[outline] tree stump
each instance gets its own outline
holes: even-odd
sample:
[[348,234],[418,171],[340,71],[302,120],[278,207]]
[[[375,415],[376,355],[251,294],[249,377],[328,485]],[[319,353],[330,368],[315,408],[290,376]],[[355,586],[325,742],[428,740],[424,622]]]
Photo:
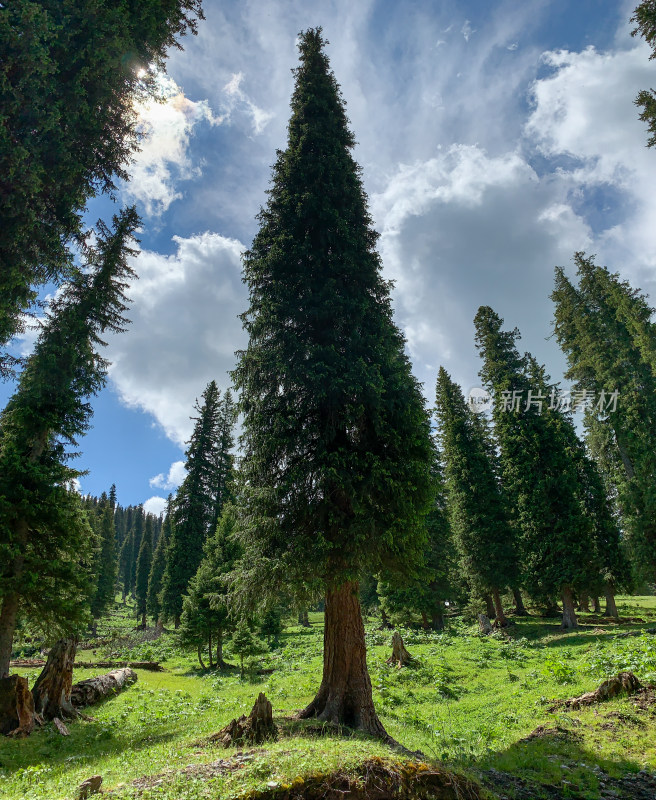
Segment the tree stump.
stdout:
[[122,668],[97,677],[84,680],[72,686],[70,696],[71,703],[75,708],[95,704],[107,697],[115,695],[123,688],[137,681],[137,673],[130,668]]
[[239,719],[234,719],[220,731],[210,737],[210,741],[219,742],[226,748],[234,744],[259,744],[268,739],[273,739],[277,737],[277,730],[273,721],[272,704],[266,697],[264,693],[260,693],[248,717],[242,715]]
[[490,635],[493,631],[493,627],[490,620],[487,616],[483,614],[479,614],[478,617],[479,629],[479,633],[485,635]]
[[400,668],[414,661],[414,659],[405,647],[403,640],[398,631],[395,631],[392,638],[392,655],[387,660],[386,664],[396,664],[397,668]]
[[35,718],[34,701],[26,678],[17,675],[13,675],[8,677],[0,679],[0,734],[7,734],[13,736],[27,736],[34,728]]
[[76,716],[76,712],[71,703],[70,697],[72,685],[72,676],[77,644],[77,638],[65,638],[58,641],[50,651],[47,661],[32,690],[35,711],[45,719],[50,719]]
[[563,701],[559,701],[553,708],[564,706],[571,709],[579,709],[583,706],[591,705],[611,699],[624,693],[631,694],[635,693],[642,685],[636,676],[631,672],[621,672],[614,677],[604,680],[595,691],[586,693],[580,696],[567,699]]
[[92,794],[99,793],[102,782],[102,776],[96,775],[87,779],[80,784],[77,791],[77,800],[85,800]]

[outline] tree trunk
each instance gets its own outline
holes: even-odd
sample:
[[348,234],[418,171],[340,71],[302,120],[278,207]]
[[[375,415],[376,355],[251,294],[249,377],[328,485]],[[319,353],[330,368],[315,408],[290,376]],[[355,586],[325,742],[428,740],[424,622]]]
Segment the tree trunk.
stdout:
[[219,669],[223,669],[227,668],[228,664],[224,661],[223,656],[223,630],[220,626],[217,630],[216,659],[216,664]]
[[600,600],[598,596],[593,596],[593,611],[596,615],[601,613],[601,607]]
[[32,695],[29,690],[28,682],[26,678],[16,675],[0,678],[0,735],[9,734],[16,736],[28,735],[34,728],[34,703]]
[[421,611],[422,623],[422,628],[427,631],[430,627],[428,617],[425,611]]
[[5,678],[9,676],[10,662],[13,645],[13,639],[19,602],[19,598],[17,593],[13,592],[4,596],[2,600],[2,608],[0,614],[0,678]]
[[308,613],[307,609],[302,609],[304,610],[299,611],[298,618],[298,624],[304,627],[311,627],[309,620]]
[[179,628],[180,622],[180,615],[178,614],[176,614],[174,618],[174,628],[177,630]]
[[589,612],[589,594],[585,591],[581,591],[579,597],[579,611],[584,612]]
[[340,586],[330,588],[326,595],[324,633],[323,679],[317,695],[307,708],[300,712],[300,718],[316,717],[321,720],[361,730],[378,737],[388,740],[388,736],[376,713],[373,702],[371,683],[366,662],[365,633],[361,615],[357,582],[346,582]]
[[518,588],[513,588],[512,592],[515,603],[515,611],[516,615],[521,616],[528,616],[528,613],[525,607],[520,589]]
[[496,614],[496,610],[494,606],[494,603],[490,595],[485,595],[483,599],[486,605],[486,615],[489,619],[493,619]]
[[606,608],[604,612],[604,616],[612,617],[619,620],[619,616],[615,600],[615,592],[613,583],[610,581],[606,581],[605,586],[605,590]]
[[391,624],[387,616],[385,609],[381,607],[381,627],[380,625],[381,630],[387,629],[391,629]]
[[504,613],[499,590],[495,588],[492,593],[495,612],[495,620],[497,628],[508,626],[508,621]]
[[213,650],[212,633],[211,626],[208,630],[208,650],[209,664],[211,670],[214,666],[213,659]]
[[75,637],[60,639],[50,651],[47,661],[32,690],[34,701],[35,711],[45,719],[61,718],[68,716],[76,716],[70,697],[71,693],[73,668],[78,641]]
[[141,624],[141,628],[144,630],[148,629],[147,628],[146,611],[143,611]]
[[445,626],[444,625],[444,619],[443,614],[440,609],[432,613],[431,618],[431,622],[433,630],[438,631],[443,631]]
[[562,595],[561,593],[563,607],[562,620],[562,628],[566,630],[577,629],[578,625],[573,597],[572,587],[567,586],[562,589]]
[[129,667],[116,670],[104,675],[82,681],[72,686],[71,691],[71,702],[74,707],[80,707],[95,704],[107,697],[117,694],[124,686],[128,686],[137,681],[137,673]]
[[197,654],[200,665],[203,670],[207,669],[202,659],[202,647],[199,643],[197,650]]

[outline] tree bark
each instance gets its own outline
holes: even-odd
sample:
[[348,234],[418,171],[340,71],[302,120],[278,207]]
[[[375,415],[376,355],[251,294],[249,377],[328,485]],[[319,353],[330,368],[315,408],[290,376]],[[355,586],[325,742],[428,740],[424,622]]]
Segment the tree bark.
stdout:
[[383,630],[387,629],[391,629],[391,624],[387,616],[385,609],[381,607],[381,624],[380,629]]
[[589,612],[589,594],[585,591],[581,591],[579,597],[579,611],[584,612]]
[[224,669],[228,667],[228,664],[224,661],[223,656],[223,630],[220,626],[217,630],[216,660],[217,667],[220,669]]
[[71,693],[73,668],[78,641],[75,637],[60,639],[50,651],[47,661],[32,690],[35,712],[45,719],[49,719],[76,716],[70,697]]
[[74,707],[80,707],[95,704],[107,697],[115,695],[124,687],[137,681],[137,673],[130,668],[122,668],[100,676],[82,681],[71,687],[71,702]]
[[563,587],[561,596],[562,598],[563,611],[562,616],[562,629],[569,630],[578,628],[578,624],[573,597],[572,587],[568,586]]
[[27,679],[16,674],[9,677],[0,678],[0,734],[10,734],[14,736],[26,736],[34,729],[34,701],[30,692]]
[[430,627],[428,617],[425,611],[421,611],[422,623],[422,628],[427,631]]
[[496,615],[496,611],[493,600],[491,595],[485,595],[483,599],[486,605],[486,615],[489,619],[493,619]]
[[372,735],[388,740],[390,739],[376,713],[373,702],[371,683],[366,662],[365,632],[360,608],[358,583],[349,581],[327,590],[325,608],[323,676],[321,686],[313,701],[299,714],[300,718],[316,717],[321,721],[326,721],[364,731]]
[[593,610],[595,614],[600,614],[601,612],[601,606],[599,597],[595,595],[594,597],[593,595]]
[[521,592],[519,588],[513,588],[512,592],[515,603],[515,613],[519,616],[528,616],[528,613],[524,604]]
[[495,612],[495,620],[497,628],[502,627],[508,627],[508,621],[504,613],[499,590],[495,588],[492,593]]
[[444,618],[442,613],[440,609],[440,611],[434,611],[431,617],[431,622],[433,630],[440,631],[444,631]]
[[414,659],[407,650],[400,634],[396,631],[395,631],[392,638],[392,655],[388,658],[386,663],[391,665],[394,664],[399,668],[414,661]]
[[207,669],[202,659],[202,647],[199,643],[197,650],[197,654],[200,665],[203,670]]
[[309,620],[308,613],[307,609],[302,609],[304,610],[299,611],[298,618],[298,624],[304,627],[311,627]]
[[610,581],[606,581],[605,586],[605,591],[606,607],[604,612],[604,616],[612,617],[619,620],[619,616],[615,600],[615,591],[613,583]]
[[13,637],[16,623],[19,600],[18,593],[12,592],[4,596],[2,600],[2,608],[0,612],[0,678],[5,678],[9,676],[10,662],[13,645]]

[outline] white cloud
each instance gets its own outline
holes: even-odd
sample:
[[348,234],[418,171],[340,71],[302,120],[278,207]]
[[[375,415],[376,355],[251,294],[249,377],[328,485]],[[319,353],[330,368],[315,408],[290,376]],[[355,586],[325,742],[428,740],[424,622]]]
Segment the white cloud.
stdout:
[[161,75],[158,82],[166,102],[148,101],[137,108],[140,129],[144,137],[141,143],[141,147],[129,169],[131,181],[123,186],[123,193],[128,199],[142,202],[147,216],[158,216],[167,210],[173,201],[181,198],[182,194],[176,188],[177,182],[200,176],[200,168],[192,165],[188,152],[189,142],[194,127],[203,121],[213,125],[220,124],[224,119],[214,116],[207,100],[194,102],[187,98],[180,87],[169,76]]
[[233,73],[230,79],[222,89],[227,96],[224,105],[226,109],[228,116],[232,115],[236,109],[243,109],[251,119],[253,131],[256,135],[262,133],[267,124],[275,115],[257,106],[241,87],[244,79],[244,72]]
[[110,377],[122,400],[126,405],[150,412],[171,439],[182,447],[190,436],[194,403],[210,380],[215,379],[222,389],[229,384],[228,372],[235,366],[234,350],[245,343],[238,315],[247,308],[247,295],[241,280],[240,254],[244,248],[240,242],[211,232],[187,238],[174,237],[176,252],[169,256],[150,251],[140,252],[134,265],[140,278],[127,289],[132,302],[128,315],[132,322],[127,333],[112,337],[109,344]]
[[162,473],[155,476],[149,480],[149,485],[154,488],[160,488],[166,490],[170,490],[178,488],[183,481],[186,475],[185,462],[181,460],[172,463],[167,476]]
[[476,31],[476,29],[473,29],[469,20],[465,20],[465,21],[461,29],[461,32],[466,42],[469,42],[470,38]]
[[153,514],[158,517],[166,511],[167,500],[165,498],[158,496],[152,496],[143,503],[143,508],[146,513]]

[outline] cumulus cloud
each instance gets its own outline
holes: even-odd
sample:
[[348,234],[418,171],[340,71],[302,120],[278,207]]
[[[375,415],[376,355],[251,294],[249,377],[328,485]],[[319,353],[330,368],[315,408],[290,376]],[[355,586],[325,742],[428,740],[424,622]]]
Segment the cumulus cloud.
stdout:
[[110,378],[125,405],[150,412],[171,439],[182,447],[190,436],[195,402],[211,379],[224,389],[229,383],[228,373],[235,364],[234,351],[245,343],[238,315],[248,306],[246,292],[241,280],[240,255],[244,248],[240,242],[214,233],[206,233],[186,238],[172,237],[177,251],[169,256],[145,250],[137,256],[134,266],[140,277],[127,290],[131,298],[129,334],[112,337],[109,343]]
[[143,503],[143,508],[146,513],[153,514],[156,516],[163,514],[166,509],[167,502],[165,498],[158,496],[152,496]]
[[183,481],[186,475],[185,462],[181,460],[172,463],[169,470],[168,474],[160,473],[149,480],[149,485],[154,488],[160,488],[166,490],[172,490],[178,488]]

